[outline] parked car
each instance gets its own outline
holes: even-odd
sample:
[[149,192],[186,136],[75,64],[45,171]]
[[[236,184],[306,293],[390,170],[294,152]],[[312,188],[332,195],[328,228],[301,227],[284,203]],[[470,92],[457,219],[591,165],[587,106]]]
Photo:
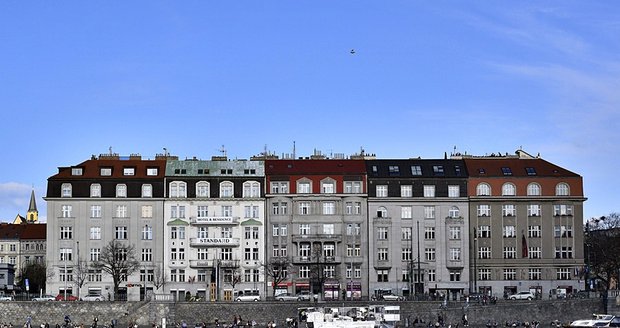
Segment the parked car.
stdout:
[[298,301],[310,301],[316,299],[318,300],[318,294],[313,294],[308,291],[302,291],[296,295]]
[[79,299],[75,296],[71,295],[70,294],[66,295],[66,300],[64,293],[60,293],[55,297],[56,301],[76,301]]
[[535,298],[535,296],[529,291],[522,291],[515,294],[511,295],[507,298],[510,300],[531,300]]
[[283,293],[278,295],[274,298],[278,301],[297,301],[300,299],[295,295],[293,295],[289,293]]
[[14,300],[13,296],[2,295],[1,297],[0,295],[0,301],[12,301]]
[[103,299],[104,298],[100,295],[90,294],[81,298],[82,301],[102,301]]
[[56,297],[52,295],[43,295],[39,297],[36,297],[32,298],[32,301],[55,301],[56,299]]
[[398,301],[403,300],[403,297],[401,296],[396,295],[392,294],[383,294],[382,296],[381,294],[381,299],[388,301]]
[[245,295],[240,295],[235,298],[235,301],[240,302],[248,301],[252,301],[256,302],[260,300],[260,296],[258,295],[247,294]]

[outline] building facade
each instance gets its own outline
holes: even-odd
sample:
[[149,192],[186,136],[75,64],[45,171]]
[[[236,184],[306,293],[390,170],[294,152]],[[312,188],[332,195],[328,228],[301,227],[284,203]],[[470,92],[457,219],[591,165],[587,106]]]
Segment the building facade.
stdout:
[[384,294],[393,294],[412,299],[423,296],[447,295],[455,299],[469,292],[469,264],[468,231],[467,172],[462,160],[416,160],[372,160],[366,161],[368,176],[368,196],[369,229],[372,233],[369,237],[370,278],[369,289],[373,295],[379,298]]
[[[163,267],[164,177],[167,155],[158,155],[155,160],[144,160],[138,155],[123,157],[116,154],[104,154],[73,166],[59,168],[59,172],[48,179],[47,197],[47,252],[48,268],[55,273],[47,282],[48,294],[59,293],[80,296],[86,293],[97,294],[116,299],[137,299],[149,292],[158,289],[152,284],[156,270]],[[118,295],[112,295],[113,286],[112,277],[102,272],[91,268],[92,263],[99,260],[102,251],[111,241],[117,241],[126,246],[133,246],[136,257],[140,262],[140,270],[123,278]],[[81,260],[85,263],[86,279],[80,288],[78,282],[78,265]]]
[[267,252],[269,262],[280,260],[291,264],[287,278],[274,287],[273,280],[268,277],[268,285],[275,294],[283,292],[297,293],[308,292],[319,294],[325,299],[359,299],[367,296],[368,272],[366,180],[366,173],[363,160],[326,159],[320,156],[316,159],[284,160],[265,160],[265,167],[267,187],[266,201],[268,229],[267,244],[270,248]]
[[474,237],[471,243],[471,265],[474,290],[489,295],[506,296],[521,291],[530,291],[539,297],[550,297],[559,292],[570,292],[583,288],[583,282],[579,272],[583,267],[583,204],[584,200],[582,178],[576,174],[544,160],[518,150],[515,155],[499,155],[491,157],[480,157],[462,156],[468,169],[469,178],[470,234]]
[[266,246],[265,242],[264,162],[260,161],[234,160],[230,161],[223,157],[214,157],[212,161],[195,160],[171,160],[167,161],[165,182],[166,186],[165,219],[164,260],[169,281],[165,288],[166,292],[173,294],[176,299],[202,299],[231,301],[236,295],[247,292],[265,295],[264,280],[260,273],[265,259]]

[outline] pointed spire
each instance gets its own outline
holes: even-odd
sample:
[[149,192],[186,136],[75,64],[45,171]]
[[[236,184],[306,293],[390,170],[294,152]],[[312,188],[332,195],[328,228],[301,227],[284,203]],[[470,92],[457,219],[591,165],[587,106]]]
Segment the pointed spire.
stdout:
[[29,207],[28,212],[38,212],[35,199],[34,188],[31,193],[30,203]]

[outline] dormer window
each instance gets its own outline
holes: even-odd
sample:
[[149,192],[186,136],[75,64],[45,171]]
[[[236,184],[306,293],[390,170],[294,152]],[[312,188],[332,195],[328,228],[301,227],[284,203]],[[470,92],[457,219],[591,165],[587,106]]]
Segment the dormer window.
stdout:
[[158,168],[147,168],[147,173],[146,171],[147,176],[157,176],[158,174]]
[[126,176],[134,176],[135,174],[135,168],[131,167],[127,167],[123,168],[123,175]]
[[67,197],[65,198],[72,197],[72,185],[69,183],[65,183],[61,185],[62,193],[61,197]]
[[433,167],[433,172],[435,176],[444,176],[444,169],[442,165],[436,165],[434,166]]
[[502,167],[501,169],[504,176],[510,176],[512,175],[512,171],[511,168],[507,167]]
[[72,168],[71,175],[74,176],[82,176],[83,174],[83,169],[81,168]]
[[100,175],[103,176],[111,176],[112,174],[112,168],[107,167],[105,168],[101,168],[100,171]]
[[414,176],[418,176],[422,175],[422,170],[420,165],[415,165],[411,166],[411,174]]
[[536,168],[530,167],[526,167],[525,169],[528,176],[533,176],[537,175],[537,173],[535,169]]

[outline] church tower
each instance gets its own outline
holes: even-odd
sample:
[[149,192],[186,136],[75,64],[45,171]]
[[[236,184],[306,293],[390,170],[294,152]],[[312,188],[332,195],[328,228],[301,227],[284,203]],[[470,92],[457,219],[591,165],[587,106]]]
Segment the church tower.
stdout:
[[31,193],[30,203],[29,208],[27,214],[27,219],[26,219],[28,223],[38,223],[38,212],[36,204],[34,189],[33,189]]

